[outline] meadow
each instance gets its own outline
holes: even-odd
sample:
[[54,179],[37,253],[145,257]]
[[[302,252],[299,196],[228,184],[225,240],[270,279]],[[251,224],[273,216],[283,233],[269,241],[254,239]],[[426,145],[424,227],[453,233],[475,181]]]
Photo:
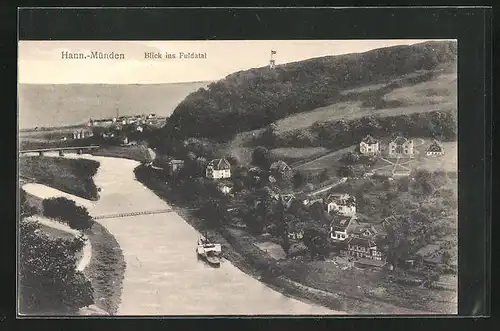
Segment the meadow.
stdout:
[[21,156],[19,159],[19,166],[20,176],[24,176],[35,179],[38,182],[67,193],[75,195],[82,198],[96,201],[99,197],[98,190],[93,180],[93,177],[99,167],[99,163],[92,160],[49,157],[47,156],[42,157],[38,156]]
[[[392,83],[366,86],[353,90],[349,90],[343,91],[349,100],[335,103],[324,107],[320,107],[310,111],[297,114],[282,119],[275,122],[279,132],[283,132],[306,128],[317,122],[320,122],[344,119],[348,120],[372,115],[377,116],[392,116],[437,110],[452,109],[457,109],[457,73],[447,73],[436,76],[437,77],[428,81],[409,86],[405,86],[392,89],[389,93],[384,93],[383,90]],[[395,101],[402,106],[378,108],[370,106],[364,106],[363,97],[364,92],[382,91],[383,95],[380,97],[386,101]]]

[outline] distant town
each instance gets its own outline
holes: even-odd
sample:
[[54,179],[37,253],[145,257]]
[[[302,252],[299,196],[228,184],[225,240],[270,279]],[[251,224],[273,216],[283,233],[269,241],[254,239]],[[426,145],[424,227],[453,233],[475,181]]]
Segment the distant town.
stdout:
[[61,135],[60,140],[64,141],[71,140],[78,140],[93,137],[98,137],[107,140],[118,140],[123,144],[129,144],[130,135],[136,133],[141,133],[145,130],[161,127],[165,122],[165,118],[157,117],[157,114],[150,114],[146,115],[141,115],[119,116],[116,117],[101,119],[89,119],[86,128],[80,128],[76,129],[72,132],[66,133]]

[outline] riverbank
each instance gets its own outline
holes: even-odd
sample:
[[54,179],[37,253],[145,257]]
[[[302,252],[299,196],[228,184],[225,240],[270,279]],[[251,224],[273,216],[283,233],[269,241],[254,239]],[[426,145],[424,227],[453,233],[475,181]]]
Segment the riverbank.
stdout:
[[126,265],[122,251],[116,239],[104,226],[96,221],[91,228],[85,232],[91,244],[92,250],[92,256],[88,265],[83,271],[84,275],[91,281],[94,292],[94,305],[112,315],[117,312],[121,299],[122,286],[125,273]]
[[[267,254],[259,249],[251,243],[238,236],[237,232],[225,227],[219,232],[210,233],[212,238],[222,245],[225,259],[229,261],[236,267],[243,272],[265,284],[272,289],[284,295],[301,301],[309,304],[313,304],[323,306],[338,312],[344,312],[345,306],[339,298],[334,294],[319,290],[300,284],[280,275],[280,269],[277,262]],[[172,189],[163,181],[157,178],[152,170],[146,167],[141,165],[134,170],[137,180],[170,205],[178,215],[199,232],[203,232],[203,225],[201,220],[194,215],[193,210],[187,206],[182,204]],[[346,313],[357,313],[355,311]]]
[[[434,291],[424,288],[400,285],[391,281],[387,270],[378,270],[361,269],[354,267],[346,269],[332,261],[283,260],[278,261],[254,245],[260,241],[245,230],[230,226],[226,226],[218,232],[211,235],[222,244],[226,259],[243,272],[259,280],[274,290],[287,296],[349,314],[399,314],[412,315],[435,314],[456,314],[456,291]],[[174,208],[177,213],[188,223],[200,232],[204,229],[202,221],[196,217],[193,208],[184,203],[175,191],[158,176],[158,171],[142,166],[135,168],[136,179]]]
[[93,180],[93,178],[99,167],[99,163],[92,160],[45,156],[23,156],[19,158],[19,166],[20,176],[24,176],[33,179],[37,182],[76,196],[96,202],[99,198],[98,190]]

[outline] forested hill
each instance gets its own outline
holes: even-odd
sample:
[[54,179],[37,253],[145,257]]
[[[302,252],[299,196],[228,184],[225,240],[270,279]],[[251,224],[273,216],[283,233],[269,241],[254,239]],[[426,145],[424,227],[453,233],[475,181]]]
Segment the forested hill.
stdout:
[[[396,78],[413,73],[431,72],[442,69],[456,68],[457,44],[452,41],[433,41],[407,46],[398,46],[376,49],[368,52],[316,58],[277,66],[274,71],[265,67],[236,72],[219,81],[215,82],[188,95],[176,108],[165,126],[165,133],[174,134],[180,138],[193,137],[228,138],[239,132],[260,128],[278,119],[297,113],[307,111],[339,101],[342,91],[363,86],[390,82]],[[428,74],[425,79],[430,79]]]

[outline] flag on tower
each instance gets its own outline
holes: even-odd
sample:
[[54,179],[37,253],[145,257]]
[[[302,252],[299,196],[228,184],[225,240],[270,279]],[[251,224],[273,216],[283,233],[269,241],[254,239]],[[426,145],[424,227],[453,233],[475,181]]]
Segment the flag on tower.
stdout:
[[275,50],[271,50],[271,54],[276,54],[276,51]]

